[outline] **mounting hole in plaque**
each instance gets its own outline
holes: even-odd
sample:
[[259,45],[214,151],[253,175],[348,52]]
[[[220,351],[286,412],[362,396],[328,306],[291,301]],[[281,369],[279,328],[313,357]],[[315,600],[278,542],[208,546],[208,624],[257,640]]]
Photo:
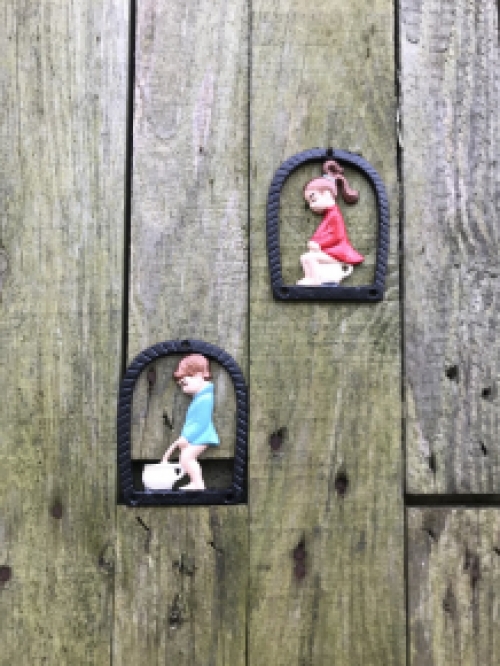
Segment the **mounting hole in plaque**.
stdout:
[[341,150],[314,148],[290,157],[277,170],[270,186],[267,203],[267,249],[272,290],[275,299],[286,301],[348,301],[374,303],[383,299],[389,246],[389,205],[385,187],[377,171],[361,156]]
[[142,351],[130,364],[121,383],[118,407],[118,466],[120,486],[119,502],[134,506],[240,504],[246,502],[248,396],[244,378],[238,365],[224,350],[203,341],[189,339],[163,342]]

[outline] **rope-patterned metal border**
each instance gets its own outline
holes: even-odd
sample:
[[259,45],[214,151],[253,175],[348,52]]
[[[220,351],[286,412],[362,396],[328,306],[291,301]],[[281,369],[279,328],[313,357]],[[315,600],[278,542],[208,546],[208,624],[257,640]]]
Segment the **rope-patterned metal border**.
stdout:
[[[389,244],[389,205],[386,190],[378,173],[367,161],[358,155],[346,151],[329,149],[315,148],[298,153],[286,160],[275,173],[269,190],[267,204],[267,243],[269,267],[273,294],[276,300],[291,301],[340,301],[377,302],[383,299]],[[283,185],[292,172],[302,165],[313,162],[323,161],[331,158],[356,169],[364,175],[374,190],[376,198],[378,225],[378,238],[374,281],[371,285],[355,286],[316,286],[284,285],[282,276],[279,231],[280,196]]]
[[[241,370],[232,357],[223,350],[206,342],[191,339],[161,342],[141,352],[130,364],[120,385],[117,422],[118,462],[119,479],[124,502],[131,506],[239,504],[245,502],[246,490],[248,423],[248,398],[246,384]],[[228,373],[232,379],[236,397],[236,436],[234,456],[232,485],[226,489],[194,491],[169,491],[149,493],[135,490],[133,486],[131,451],[131,425],[133,390],[141,372],[153,361],[172,354],[187,354],[199,353],[218,362]]]

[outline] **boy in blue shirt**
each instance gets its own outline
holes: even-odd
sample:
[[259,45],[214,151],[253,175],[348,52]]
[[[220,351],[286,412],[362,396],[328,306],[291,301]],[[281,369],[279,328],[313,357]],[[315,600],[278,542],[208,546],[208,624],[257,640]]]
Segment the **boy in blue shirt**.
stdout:
[[205,490],[201,467],[197,459],[209,446],[219,446],[219,438],[212,421],[214,401],[214,390],[213,383],[206,380],[210,379],[209,362],[207,358],[200,354],[191,354],[182,359],[173,375],[184,393],[194,396],[186,414],[185,422],[179,438],[170,446],[163,458],[163,462],[167,462],[174,450],[178,448],[180,452],[179,461],[182,468],[190,477],[190,483],[180,488],[182,490]]

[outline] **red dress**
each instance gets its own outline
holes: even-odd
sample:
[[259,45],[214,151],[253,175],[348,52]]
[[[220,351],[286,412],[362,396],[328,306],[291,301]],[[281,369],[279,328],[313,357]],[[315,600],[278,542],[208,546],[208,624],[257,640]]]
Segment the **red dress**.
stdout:
[[335,205],[327,211],[321,223],[310,240],[319,244],[321,248],[322,252],[341,262],[352,265],[358,264],[364,261],[364,257],[355,250],[350,243],[345,229],[345,225],[339,206]]

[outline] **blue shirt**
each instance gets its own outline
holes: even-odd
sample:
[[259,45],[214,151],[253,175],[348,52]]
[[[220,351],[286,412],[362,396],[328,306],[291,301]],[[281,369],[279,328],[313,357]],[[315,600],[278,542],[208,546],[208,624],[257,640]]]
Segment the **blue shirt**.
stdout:
[[212,416],[214,404],[214,390],[212,382],[208,384],[195,395],[187,411],[184,425],[181,434],[191,445],[219,445],[219,438],[212,421]]

